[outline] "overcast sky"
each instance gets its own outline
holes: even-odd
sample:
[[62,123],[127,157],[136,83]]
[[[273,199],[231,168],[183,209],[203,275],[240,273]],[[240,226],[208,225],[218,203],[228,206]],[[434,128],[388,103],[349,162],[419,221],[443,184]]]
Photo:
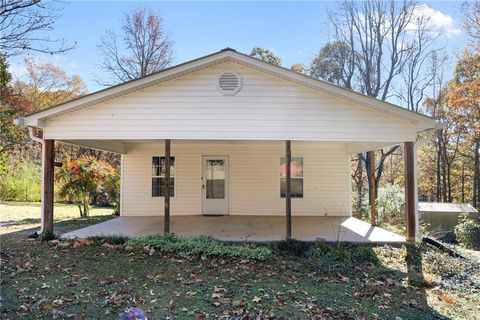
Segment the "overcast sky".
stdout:
[[[151,1],[146,2],[136,1],[126,2],[108,1],[65,1],[62,15],[56,23],[51,36],[63,37],[68,41],[77,43],[77,48],[65,54],[53,56],[40,56],[42,60],[51,62],[60,66],[70,74],[79,74],[85,81],[90,92],[102,89],[95,81],[95,76],[98,72],[98,50],[96,46],[100,36],[107,28],[115,29],[119,27],[124,13],[138,7],[150,8],[159,14],[164,20],[164,25],[170,37],[175,43],[175,64],[196,58],[219,50],[227,46],[248,54],[253,46],[261,46],[272,50],[282,58],[283,65],[287,67],[294,63],[300,62],[308,65],[320,47],[329,40],[329,26],[327,20],[327,9],[334,9],[337,3],[328,1],[292,2],[175,2]],[[442,32],[441,43],[450,56],[455,57],[465,45],[465,33],[461,28],[461,2],[453,1],[430,1],[422,3],[423,9],[431,15],[436,28]],[[11,61],[11,70],[18,78],[24,70],[19,56]],[[451,71],[455,59],[452,59]]]

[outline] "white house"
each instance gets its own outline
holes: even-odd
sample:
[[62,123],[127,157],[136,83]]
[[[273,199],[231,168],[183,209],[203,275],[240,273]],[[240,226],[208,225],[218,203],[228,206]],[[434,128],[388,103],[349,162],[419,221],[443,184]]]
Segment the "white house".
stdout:
[[[52,230],[53,198],[53,140],[114,152],[121,154],[121,219],[130,216],[129,221],[141,221],[143,217],[158,216],[166,232],[175,232],[175,221],[191,221],[190,229],[202,223],[202,216],[217,215],[232,217],[221,224],[243,220],[247,234],[249,223],[259,217],[276,217],[285,224],[279,237],[302,236],[295,232],[295,219],[302,217],[351,217],[351,154],[404,143],[406,148],[407,238],[411,240],[415,238],[416,196],[414,145],[420,133],[435,129],[437,123],[431,118],[280,67],[269,64],[227,48],[213,54],[172,67],[151,75],[96,92],[18,119],[18,124],[43,130],[44,151],[44,183],[43,216],[44,230]],[[170,166],[165,166],[166,159],[170,159]],[[169,180],[171,188],[164,188]]]

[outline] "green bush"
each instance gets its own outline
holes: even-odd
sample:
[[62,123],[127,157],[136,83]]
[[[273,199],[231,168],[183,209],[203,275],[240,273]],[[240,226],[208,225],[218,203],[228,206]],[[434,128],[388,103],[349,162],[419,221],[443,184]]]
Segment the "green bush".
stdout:
[[40,201],[41,197],[41,172],[40,165],[33,161],[20,159],[16,161],[11,158],[6,158],[2,155],[1,164],[2,169],[0,173],[0,200],[9,201]]
[[360,202],[358,191],[357,191],[355,186],[353,186],[354,190],[352,190],[352,209],[355,214],[359,217],[362,218],[364,214],[369,213],[370,207],[368,201],[368,194],[365,194],[365,192],[362,192],[362,197]]
[[103,189],[107,195],[108,199],[108,202],[114,206],[114,214],[120,214],[120,184],[121,178],[118,169],[115,169],[104,181]]
[[306,242],[293,239],[289,239],[282,241],[274,242],[272,245],[273,248],[281,253],[286,253],[301,257],[305,256],[307,253],[311,245],[311,243]]
[[390,184],[382,188],[379,188],[378,193],[377,205],[378,211],[380,216],[385,216],[386,219],[396,220],[399,219],[403,221],[403,216],[401,208],[405,202],[405,197],[404,190],[397,185]]
[[342,263],[353,264],[359,264],[368,262],[373,263],[378,263],[378,259],[372,248],[363,244],[357,245],[345,243],[328,243],[324,241],[320,241],[313,244],[309,249],[307,253],[308,256],[318,259],[324,264]]
[[[398,185],[389,184],[378,189],[377,204],[378,215],[381,222],[391,224],[395,226],[399,226],[404,224],[404,215],[402,211],[402,207],[405,203],[404,190]],[[368,194],[364,195],[360,204],[358,200],[358,192],[354,191],[352,194],[352,203],[354,212],[368,213],[367,217],[370,217],[370,207]],[[365,220],[369,222],[369,219]]]
[[124,236],[121,236],[114,235],[110,236],[106,236],[104,237],[100,236],[90,237],[88,239],[93,241],[96,243],[107,243],[115,245],[121,245],[125,244],[128,240],[128,238]]
[[147,246],[153,247],[157,251],[163,254],[172,254],[184,257],[188,257],[200,255],[211,257],[234,258],[254,260],[263,261],[271,259],[274,255],[271,249],[263,246],[259,246],[251,244],[233,244],[223,243],[214,239],[211,237],[203,236],[191,238],[184,238],[171,235],[167,236],[155,235],[150,236],[140,237],[130,239],[127,243],[127,246],[131,246],[138,249]]
[[478,219],[471,218],[468,214],[462,214],[459,219],[459,223],[455,226],[455,230],[454,230],[457,241],[464,247],[468,249],[480,249],[480,223]]

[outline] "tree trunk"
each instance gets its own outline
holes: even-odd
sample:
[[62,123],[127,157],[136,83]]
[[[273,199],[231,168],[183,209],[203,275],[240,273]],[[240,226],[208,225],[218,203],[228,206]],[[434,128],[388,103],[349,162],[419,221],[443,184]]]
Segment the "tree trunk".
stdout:
[[79,203],[77,203],[78,209],[79,207],[80,217],[81,217],[85,216],[83,214],[82,205]]
[[98,201],[99,193],[95,191],[93,194],[92,199],[92,200],[91,204],[94,205],[98,205]]
[[479,169],[480,161],[479,159],[480,155],[480,138],[477,138],[476,140],[474,156],[474,171],[473,188],[473,192],[472,203],[475,208],[480,208],[480,167]]
[[447,175],[446,162],[444,157],[442,157],[442,197],[442,202],[447,202]]
[[442,132],[440,129],[438,132],[437,130],[436,157],[436,201],[439,202],[441,201],[442,188],[441,187],[441,136]]
[[89,207],[88,203],[84,203],[84,217],[88,217],[89,215]]
[[[380,178],[383,171],[383,165],[382,158],[384,162],[383,153],[376,171],[375,168],[375,162],[374,153],[367,152],[365,159],[365,164],[367,175],[368,186],[369,194],[369,203],[371,208],[376,202],[378,191],[378,182]],[[371,162],[373,162],[373,166],[370,165]],[[372,215],[372,210],[370,210],[370,214]],[[370,155],[373,154],[373,157]],[[376,175],[377,172],[377,177]]]
[[359,210],[359,214],[361,218],[363,215],[362,205],[363,201],[363,169],[362,154],[360,153],[356,155],[358,158],[357,163],[358,169],[358,175],[357,184],[356,186],[358,195],[357,200],[357,206]]
[[91,200],[88,196],[84,198],[83,205],[84,217],[88,217],[89,215],[89,205]]
[[447,166],[447,179],[448,197],[448,201],[450,204],[453,200],[452,197],[452,193],[451,176],[451,163],[447,163],[446,168]]
[[465,203],[465,164],[463,164],[462,167],[461,185],[461,193],[462,203]]

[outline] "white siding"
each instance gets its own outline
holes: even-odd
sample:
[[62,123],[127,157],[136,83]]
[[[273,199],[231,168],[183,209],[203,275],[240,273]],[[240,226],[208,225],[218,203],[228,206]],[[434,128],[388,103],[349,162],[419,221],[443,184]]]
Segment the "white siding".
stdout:
[[[91,106],[46,120],[44,134],[48,139],[183,139],[238,140],[286,140],[361,141],[412,141],[414,137],[414,125],[408,122],[296,84],[232,62],[225,62],[212,67],[96,105]],[[217,76],[226,70],[234,70],[243,78],[243,88],[234,96],[224,96],[217,89]]]
[[[285,146],[284,142],[240,142],[172,141],[171,154],[176,157],[175,197],[171,199],[171,215],[182,215],[201,214],[201,155],[229,155],[230,173],[230,185],[229,210],[231,215],[285,215],[285,199],[280,198],[280,157],[284,155]],[[293,215],[351,215],[350,168],[350,157],[345,154],[345,145],[336,143],[300,142],[292,142],[292,156],[302,156],[304,160],[304,199],[292,198],[292,207]],[[127,154],[123,155],[122,184],[123,189],[122,206],[122,216],[140,216],[163,215],[163,197],[151,197],[151,156],[163,154],[164,146],[161,142],[154,144],[127,144]]]

